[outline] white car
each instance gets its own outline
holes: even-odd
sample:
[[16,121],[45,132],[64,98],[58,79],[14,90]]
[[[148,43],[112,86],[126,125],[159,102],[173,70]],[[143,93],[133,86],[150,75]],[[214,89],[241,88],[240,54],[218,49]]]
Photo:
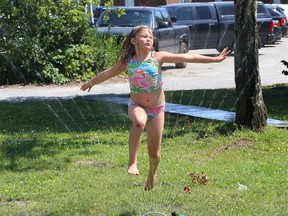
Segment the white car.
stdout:
[[283,10],[283,11],[288,19],[288,4],[273,4],[271,5],[280,6]]

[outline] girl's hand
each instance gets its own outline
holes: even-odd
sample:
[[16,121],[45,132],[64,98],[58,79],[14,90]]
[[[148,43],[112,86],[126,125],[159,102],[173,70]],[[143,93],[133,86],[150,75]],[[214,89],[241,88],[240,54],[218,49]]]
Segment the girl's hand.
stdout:
[[224,48],[220,54],[216,57],[216,61],[219,62],[221,62],[226,59],[226,58],[231,52],[231,50],[228,50],[227,46],[226,48]]
[[90,91],[93,86],[91,82],[92,81],[90,81],[85,83],[81,86],[80,90],[85,91],[88,89],[88,92],[90,92]]

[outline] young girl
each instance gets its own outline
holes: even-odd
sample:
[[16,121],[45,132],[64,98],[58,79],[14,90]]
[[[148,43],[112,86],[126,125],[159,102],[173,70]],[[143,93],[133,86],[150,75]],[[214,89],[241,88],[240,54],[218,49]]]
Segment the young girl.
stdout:
[[93,78],[89,81],[82,85],[81,90],[89,92],[93,86],[102,82],[127,70],[130,86],[130,100],[128,104],[128,114],[132,122],[133,122],[129,137],[129,151],[128,174],[133,175],[140,175],[137,166],[137,158],[144,129],[146,127],[148,145],[149,165],[149,171],[144,190],[151,190],[154,186],[156,171],[160,160],[161,152],[161,143],[164,124],[165,97],[162,87],[162,78],[161,67],[163,63],[180,63],[184,62],[205,63],[219,62],[223,61],[230,52],[226,48],[216,57],[210,57],[194,54],[174,54],[167,52],[153,52],[153,36],[152,31],[147,25],[135,26],[126,39],[121,50],[116,64]]

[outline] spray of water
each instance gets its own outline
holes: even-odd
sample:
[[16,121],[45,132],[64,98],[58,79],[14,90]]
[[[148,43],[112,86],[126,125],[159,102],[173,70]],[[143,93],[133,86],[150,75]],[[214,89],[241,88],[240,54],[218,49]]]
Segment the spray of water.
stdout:
[[[106,129],[112,132],[119,130],[122,125],[126,125],[130,121],[128,117],[126,108],[119,109],[118,105],[115,109],[115,104],[111,103],[104,103],[106,108],[102,113],[96,113],[91,106],[91,101],[84,97],[78,97],[77,100],[75,98],[69,99],[72,103],[80,116],[80,120],[75,118],[64,105],[62,100],[58,98],[54,100],[57,102],[52,105],[51,101],[41,97],[42,102],[48,107],[49,111],[53,114],[55,122],[59,122],[68,133],[73,133],[74,130],[81,132],[85,132],[81,125],[85,125],[89,130],[94,131],[103,129],[104,124]],[[155,209],[159,209],[163,202],[164,201],[167,205],[161,208],[161,211],[172,212],[172,203],[180,199],[185,199],[185,197],[180,198],[176,195],[168,191],[163,192],[163,200],[157,200],[155,197],[148,193],[139,195],[135,199],[139,200],[137,208],[136,211],[145,215],[166,215],[163,213],[155,211]],[[165,129],[163,137],[167,139],[171,137],[182,136],[187,130],[187,124],[193,124],[193,121],[196,121],[196,118],[192,118],[187,116],[183,116],[179,114],[172,114],[170,113],[166,115]],[[216,101],[218,102],[218,109],[222,108],[225,101],[228,97],[227,92],[224,96],[222,95],[220,102],[218,96],[219,92],[215,90],[211,98],[206,98],[207,90],[203,90],[201,98],[202,98],[197,106],[204,106],[206,99],[211,101],[207,108],[211,108],[213,103]],[[181,90],[178,102],[174,99],[174,92],[168,92],[167,98],[175,103],[182,104],[185,92]],[[195,91],[191,90],[188,105],[192,104],[195,97]],[[198,129],[193,129],[196,133],[201,134],[206,123],[207,122],[203,121],[203,127]],[[99,122],[99,118],[101,115],[101,122]],[[80,102],[83,106],[78,106]],[[146,209],[148,205],[151,209]],[[12,68],[16,69],[12,64]],[[244,58],[243,62],[247,60]],[[237,99],[234,105],[237,103]],[[128,137],[127,142],[128,144]]]

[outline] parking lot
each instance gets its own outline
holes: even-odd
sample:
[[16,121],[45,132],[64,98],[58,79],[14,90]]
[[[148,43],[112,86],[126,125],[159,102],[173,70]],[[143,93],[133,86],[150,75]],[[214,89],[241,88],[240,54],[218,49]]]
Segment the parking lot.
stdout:
[[[187,68],[183,69],[175,69],[174,64],[165,64],[163,68],[164,69],[163,76],[165,90],[207,89],[228,88],[235,88],[234,75],[234,58],[232,54],[223,63],[199,64],[188,64]],[[15,98],[30,97],[73,97],[78,95],[97,94],[121,94],[129,92],[129,86],[127,80],[123,78],[117,78],[105,82],[93,88],[90,93],[79,91],[80,84],[75,85],[57,86],[18,86],[0,87],[0,100],[14,100]],[[280,42],[272,45],[267,45],[259,50],[259,67],[262,84],[262,86],[284,83],[288,83],[288,76],[282,75],[282,70],[288,70],[281,62],[282,59],[288,61],[287,46],[288,48],[288,38],[282,38]],[[213,49],[208,49],[206,50],[194,50],[191,52],[208,55],[216,55],[217,51]]]
[[[209,89],[224,88],[235,88],[234,75],[234,56],[230,55],[223,63],[201,64],[188,64],[186,69],[175,69],[173,64],[167,65],[167,69],[164,73],[164,79],[165,89],[169,90],[186,89],[204,89],[211,88]],[[280,39],[282,40],[275,44],[267,45],[259,50],[259,68],[262,86],[264,86],[282,83],[288,83],[288,76],[283,75],[282,71],[287,69],[281,62],[282,59],[288,61],[288,54],[287,50],[288,44],[288,37]],[[189,52],[208,55],[213,55],[217,54],[217,51],[213,49],[208,49],[204,50],[194,50]]]

